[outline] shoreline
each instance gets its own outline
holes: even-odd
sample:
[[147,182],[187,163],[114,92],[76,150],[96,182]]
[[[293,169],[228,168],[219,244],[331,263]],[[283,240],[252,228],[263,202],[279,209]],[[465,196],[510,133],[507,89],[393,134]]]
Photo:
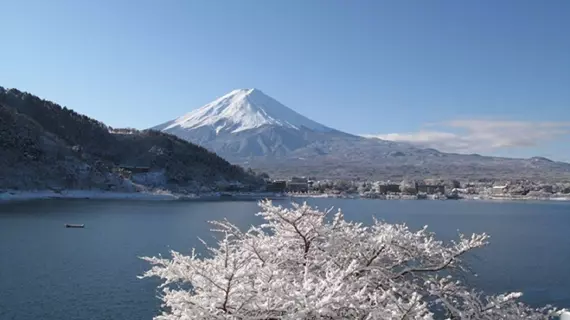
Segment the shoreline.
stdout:
[[208,193],[199,195],[195,194],[177,194],[166,191],[128,192],[118,192],[98,190],[68,190],[57,192],[50,190],[32,190],[26,191],[14,190],[0,191],[0,203],[13,202],[19,202],[39,200],[61,199],[70,200],[76,199],[95,200],[120,200],[155,201],[229,201],[252,200],[259,200],[267,198],[274,199],[286,198],[273,193]]
[[447,198],[444,196],[432,195],[428,195],[424,198],[418,198],[417,196],[403,195],[382,195],[378,197],[364,197],[358,194],[348,194],[344,195],[330,194],[286,194],[286,198],[322,198],[345,199],[379,200],[387,201],[392,200],[418,200],[463,201],[492,201],[501,202],[524,201],[548,201],[563,202],[570,201],[570,195],[557,196],[551,197],[536,197],[514,196],[500,196],[478,195],[461,196],[461,197],[453,199]]
[[154,201],[250,201],[266,199],[281,200],[288,199],[293,200],[296,198],[321,198],[344,199],[383,200],[444,200],[455,201],[459,200],[468,201],[492,201],[500,202],[523,201],[550,201],[563,202],[570,201],[570,196],[550,197],[546,198],[526,197],[483,196],[479,195],[473,195],[456,199],[448,199],[444,197],[433,196],[429,196],[425,198],[419,198],[415,196],[405,196],[392,195],[375,198],[364,197],[357,194],[348,194],[344,195],[330,194],[284,194],[264,192],[224,193],[217,192],[202,194],[177,194],[166,191],[132,192],[118,192],[98,190],[68,190],[57,192],[50,190],[32,190],[28,191],[8,190],[0,193],[0,203],[41,200],[58,199],[62,199],[121,200]]
[[10,190],[0,193],[0,203],[5,202],[27,201],[55,199],[78,199],[123,200],[158,200],[163,201],[174,200],[177,198],[173,194],[163,193],[139,192],[114,192],[98,190],[68,190],[60,192],[56,192],[51,190],[43,190],[23,191]]

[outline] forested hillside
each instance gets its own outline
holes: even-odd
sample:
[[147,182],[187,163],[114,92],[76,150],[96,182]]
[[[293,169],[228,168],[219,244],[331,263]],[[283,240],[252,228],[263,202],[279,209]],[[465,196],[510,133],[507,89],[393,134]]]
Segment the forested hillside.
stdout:
[[[28,93],[14,89],[6,90],[0,86],[0,189],[74,189],[97,188],[112,190],[131,191],[142,188],[165,188],[177,191],[219,190],[230,184],[241,184],[247,189],[254,189],[263,184],[262,179],[226,161],[208,150],[168,134],[153,131],[115,130],[98,121],[77,113],[72,110]],[[149,172],[131,172],[120,167],[143,167]]]

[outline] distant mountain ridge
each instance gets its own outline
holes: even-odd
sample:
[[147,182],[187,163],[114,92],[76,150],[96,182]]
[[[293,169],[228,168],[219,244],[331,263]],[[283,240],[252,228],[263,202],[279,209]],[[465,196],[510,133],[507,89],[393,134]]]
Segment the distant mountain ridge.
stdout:
[[[0,86],[0,189],[88,189],[93,188],[105,190],[132,191],[142,189],[167,189],[180,192],[196,192],[202,190],[214,190],[225,184],[238,183],[255,187],[263,184],[262,179],[244,171],[241,167],[231,164],[210,151],[169,134],[153,131],[124,130],[120,133],[100,122],[38,97],[15,89],[6,90]],[[124,167],[148,167],[148,173],[126,173]]]
[[178,118],[151,128],[169,133],[202,146],[235,163],[266,171],[276,176],[307,175],[325,178],[397,179],[405,177],[422,178],[435,176],[467,179],[492,178],[570,179],[570,164],[536,157],[529,159],[516,159],[445,153],[432,149],[419,148],[409,144],[357,136],[328,127],[305,117],[257,89],[238,89]]

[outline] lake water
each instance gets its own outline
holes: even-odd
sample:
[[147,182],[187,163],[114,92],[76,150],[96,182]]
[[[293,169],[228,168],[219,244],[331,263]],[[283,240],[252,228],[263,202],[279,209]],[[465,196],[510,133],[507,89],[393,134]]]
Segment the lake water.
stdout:
[[[156,279],[136,279],[149,266],[139,256],[165,254],[171,249],[188,253],[193,246],[199,246],[197,237],[209,238],[208,220],[227,218],[242,227],[259,222],[256,202],[191,202],[59,200],[0,204],[0,320],[60,320],[64,319],[91,320],[115,319],[128,320],[150,319],[159,312],[160,302],[157,298]],[[521,291],[525,292],[524,301],[535,305],[550,304],[570,308],[570,203],[540,202],[535,203],[458,201],[398,201],[319,199],[309,199],[308,202],[323,208],[332,206],[343,209],[347,219],[369,222],[375,216],[390,222],[405,222],[415,229],[427,224],[442,239],[453,239],[458,233],[486,232],[491,235],[491,245],[479,250],[468,260],[479,277],[468,277],[467,281],[488,292]],[[85,223],[86,229],[65,229],[65,223]]]

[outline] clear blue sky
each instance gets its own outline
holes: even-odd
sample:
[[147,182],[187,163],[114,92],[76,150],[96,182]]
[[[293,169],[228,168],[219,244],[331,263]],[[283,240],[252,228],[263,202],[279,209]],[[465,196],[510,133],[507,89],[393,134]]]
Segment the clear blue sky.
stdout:
[[[570,162],[570,0],[455,1],[253,1],[121,0],[105,1],[71,0],[65,1],[19,0],[1,2],[0,86],[18,88],[57,102],[117,127],[145,128],[169,120],[200,106],[233,89],[256,87],[297,111],[323,124],[355,134],[391,134],[390,138],[434,145],[452,151],[518,156],[540,155]],[[505,140],[491,147],[492,135],[501,136]]]

